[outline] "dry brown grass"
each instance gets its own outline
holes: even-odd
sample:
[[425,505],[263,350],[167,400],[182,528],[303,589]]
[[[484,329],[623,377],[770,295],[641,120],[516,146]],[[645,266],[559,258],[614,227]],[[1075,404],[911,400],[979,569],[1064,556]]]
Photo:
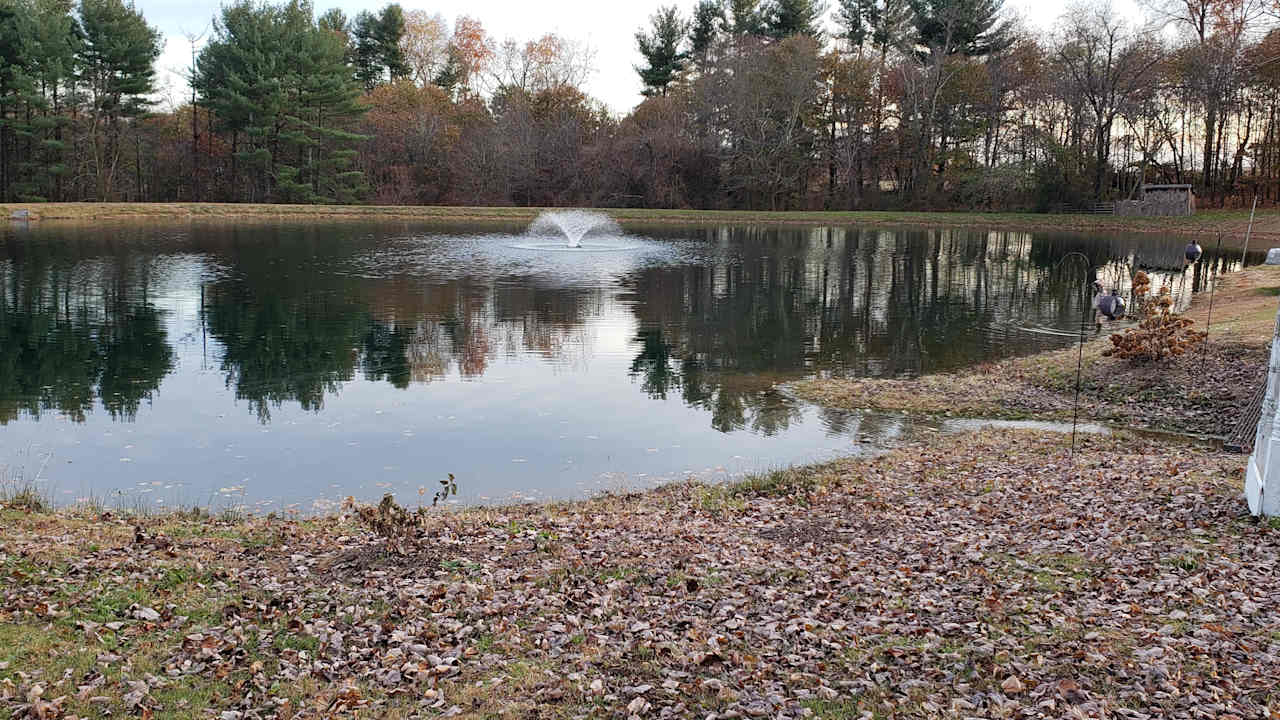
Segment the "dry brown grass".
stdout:
[[[883,211],[784,211],[709,211],[674,209],[605,209],[608,214],[621,222],[675,224],[740,223],[817,225],[822,224],[882,225],[1027,230],[1174,234],[1212,237],[1222,231],[1226,247],[1239,245],[1248,223],[1247,211],[1206,211],[1189,218],[1141,218],[1078,214]],[[0,204],[0,212],[7,216],[17,210],[28,210],[37,221],[81,222],[111,220],[225,220],[232,221],[377,220],[427,222],[527,222],[548,208],[415,206],[240,204],[216,203],[63,203],[29,204]],[[1280,238],[1280,211],[1262,211],[1254,224],[1252,245],[1257,248]]]

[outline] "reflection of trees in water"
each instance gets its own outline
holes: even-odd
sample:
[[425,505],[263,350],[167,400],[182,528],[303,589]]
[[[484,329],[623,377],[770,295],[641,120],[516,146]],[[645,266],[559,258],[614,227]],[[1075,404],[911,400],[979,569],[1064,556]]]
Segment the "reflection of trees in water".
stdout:
[[642,329],[636,339],[641,348],[631,365],[631,375],[640,379],[642,389],[652,397],[664,399],[671,393],[679,392],[688,405],[710,411],[713,427],[723,432],[747,428],[766,435],[772,435],[785,429],[799,418],[800,408],[776,389],[776,376],[771,373],[733,372],[709,372],[698,357],[677,357],[673,345],[665,340],[662,328]]
[[532,352],[556,360],[587,344],[581,318],[585,298],[578,292],[464,280],[428,285],[397,279],[374,282],[327,273],[255,274],[253,264],[243,268],[237,276],[209,284],[205,306],[209,331],[223,347],[222,367],[238,399],[246,400],[262,422],[269,422],[272,408],[296,400],[304,410],[319,411],[326,395],[336,393],[359,372],[365,380],[389,382],[398,389],[435,380],[456,371],[463,378],[481,377],[499,355]]
[[[218,274],[204,286],[204,324],[223,348],[222,365],[228,385],[266,422],[272,407],[294,401],[314,411],[345,382],[360,377],[402,388],[448,376],[480,377],[504,356],[535,355],[561,365],[588,358],[593,340],[585,319],[638,324],[637,352],[630,369],[643,391],[655,397],[675,397],[711,413],[714,427],[774,433],[794,423],[799,409],[773,388],[775,382],[810,373],[892,376],[937,371],[1063,342],[1059,337],[1021,333],[1020,323],[1074,328],[1092,297],[1078,267],[1057,265],[1066,252],[1084,250],[1098,267],[1120,258],[1131,264],[1177,261],[1183,242],[1159,238],[1113,241],[962,230],[719,229],[706,232],[704,262],[640,268],[623,280],[625,300],[611,290],[556,286],[554,277],[493,274],[472,278],[453,271],[373,278],[342,274],[344,258],[385,240],[314,229],[218,228],[192,236],[193,247]],[[170,248],[139,229],[142,239],[64,237],[58,242],[6,242],[0,261],[0,421],[55,408],[81,420],[100,401],[113,417],[132,418],[174,362],[158,312],[146,298]],[[1204,262],[1183,281],[1197,287],[1204,281]]]
[[[678,391],[687,403],[712,410],[714,425],[720,429],[785,427],[796,411],[787,399],[770,391],[774,382],[816,372],[881,378],[941,371],[1066,343],[1061,336],[1026,331],[1026,325],[1074,330],[1091,302],[1091,292],[1079,269],[1058,263],[1066,253],[1084,248],[1097,266],[1116,257],[1161,247],[1157,239],[1108,244],[1082,239],[1034,237],[1026,233],[964,230],[736,229],[709,231],[707,239],[718,251],[711,261],[699,265],[645,268],[626,279],[641,327],[635,341],[640,347],[630,369],[645,392],[660,399]],[[742,382],[752,375],[764,381]]]
[[121,256],[85,266],[75,264],[57,248],[32,248],[12,243],[6,249],[12,259],[0,267],[0,425],[25,414],[37,419],[44,411],[57,410],[76,422],[83,422],[98,400],[113,419],[133,421],[143,400],[149,400],[173,365],[174,353],[167,341],[161,313],[146,300],[151,279],[146,265],[137,266]]
[[[351,379],[360,360],[360,351],[370,327],[367,309],[331,292],[289,292],[283,287],[272,293],[256,293],[238,282],[216,283],[207,292],[204,307],[210,332],[224,348],[221,362],[229,386],[234,386],[237,399],[247,400],[262,422],[270,421],[270,408],[295,399],[305,410],[321,410],[326,393],[337,393],[341,382]],[[369,340],[375,347],[382,338],[376,335]]]
[[[1052,263],[1072,252],[1079,252],[1090,259],[1089,280],[1100,280],[1108,290],[1113,288],[1130,300],[1132,274],[1144,270],[1151,279],[1153,290],[1168,286],[1178,307],[1185,307],[1190,303],[1192,294],[1204,290],[1210,278],[1241,268],[1241,250],[1226,248],[1217,251],[1212,243],[1206,244],[1201,261],[1187,268],[1185,262],[1186,238],[1149,235],[1137,237],[1062,238],[1037,242],[1033,252],[1033,260],[1042,263]],[[1063,275],[1068,280],[1082,278],[1082,263],[1070,260],[1070,271]],[[1250,254],[1250,263],[1262,262],[1266,253],[1256,251]]]
[[588,343],[583,317],[602,301],[600,292],[539,287],[531,277],[518,283],[507,280],[497,285],[465,278],[442,284],[424,287],[375,285],[358,291],[378,306],[394,308],[395,320],[391,321],[406,338],[404,352],[409,380],[428,383],[455,371],[463,378],[480,378],[498,356],[531,353],[556,362],[568,361],[577,353],[585,353]]

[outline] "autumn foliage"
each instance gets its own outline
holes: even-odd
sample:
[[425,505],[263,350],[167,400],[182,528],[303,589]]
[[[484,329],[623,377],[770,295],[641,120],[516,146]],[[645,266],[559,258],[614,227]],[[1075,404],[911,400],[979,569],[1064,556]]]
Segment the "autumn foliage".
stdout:
[[1142,314],[1142,322],[1135,328],[1130,328],[1110,336],[1113,347],[1105,351],[1104,355],[1129,360],[1136,363],[1145,362],[1161,362],[1183,354],[1207,337],[1207,333],[1193,329],[1194,322],[1172,311],[1172,300],[1168,287],[1162,287],[1156,295],[1149,295],[1150,280],[1144,272],[1139,271],[1133,280],[1133,292]]

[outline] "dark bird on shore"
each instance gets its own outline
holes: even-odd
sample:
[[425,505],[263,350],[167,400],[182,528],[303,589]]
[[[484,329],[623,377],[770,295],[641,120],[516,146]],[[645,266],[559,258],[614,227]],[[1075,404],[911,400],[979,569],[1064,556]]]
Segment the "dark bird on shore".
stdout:
[[1185,247],[1185,257],[1188,264],[1194,263],[1198,261],[1202,255],[1203,251],[1201,246],[1193,240]]

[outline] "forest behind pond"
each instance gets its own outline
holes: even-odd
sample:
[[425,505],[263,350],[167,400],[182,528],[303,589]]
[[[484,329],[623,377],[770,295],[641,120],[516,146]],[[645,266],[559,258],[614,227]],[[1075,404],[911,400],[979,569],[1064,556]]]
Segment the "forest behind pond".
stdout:
[[1031,28],[996,0],[702,0],[692,7],[661,7],[635,35],[636,69],[646,86],[644,102],[620,115],[585,93],[594,55],[585,42],[549,33],[529,40],[493,37],[478,20],[391,5],[352,16],[305,2],[227,4],[213,20],[211,33],[192,54],[189,98],[158,104],[155,63],[164,40],[135,5],[116,0],[6,0],[0,4],[0,201],[178,201],[804,209],[1082,209],[1131,196],[1140,182],[1194,183],[1200,206],[1237,206],[1278,194],[1276,112],[1280,98],[1280,37],[1272,0],[1153,0],[1138,23],[1100,3],[1076,6],[1047,31]]

